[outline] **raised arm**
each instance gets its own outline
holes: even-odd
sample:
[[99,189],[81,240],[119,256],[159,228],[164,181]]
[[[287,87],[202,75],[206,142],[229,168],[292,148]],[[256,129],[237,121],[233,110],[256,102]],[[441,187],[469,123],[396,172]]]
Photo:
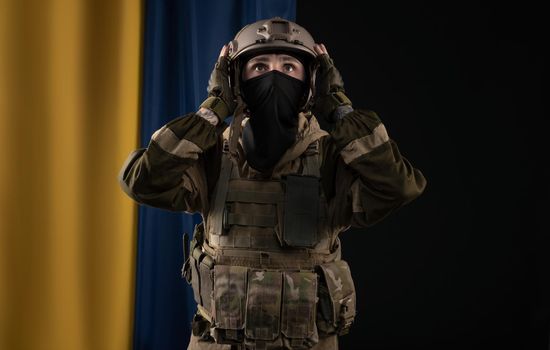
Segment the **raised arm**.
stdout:
[[323,44],[317,44],[315,48],[318,62],[318,90],[313,110],[315,115],[334,124],[325,143],[326,152],[323,173],[326,174],[325,185],[332,199],[331,204],[334,222],[340,226],[366,227],[375,224],[398,208],[410,202],[424,191],[426,180],[421,172],[413,166],[400,152],[395,141],[391,139],[383,123],[374,111],[354,109],[350,100],[345,94],[342,78]]
[[[342,207],[346,208],[348,212],[341,214],[352,227],[364,227],[373,225],[400,207],[410,202],[417,197],[425,190],[426,180],[422,173],[417,169],[401,154],[395,141],[390,138],[384,125],[374,111],[364,110],[354,110],[338,121],[331,134],[331,140],[333,144],[334,156],[338,158],[337,165],[340,169],[336,169],[336,190],[347,194]],[[339,188],[343,183],[348,184],[348,188]]]
[[208,89],[208,98],[201,105],[199,111],[174,119],[153,134],[147,148],[132,152],[121,169],[119,176],[120,185],[128,195],[139,203],[175,211],[197,212],[205,210],[208,203],[208,183],[215,183],[216,171],[219,156],[216,145],[220,145],[220,136],[224,126],[223,119],[233,113],[234,105],[227,82],[227,47],[223,46],[211,76]]

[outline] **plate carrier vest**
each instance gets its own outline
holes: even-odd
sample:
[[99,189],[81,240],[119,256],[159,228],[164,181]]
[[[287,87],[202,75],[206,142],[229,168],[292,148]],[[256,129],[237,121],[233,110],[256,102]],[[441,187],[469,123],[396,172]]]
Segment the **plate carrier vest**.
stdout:
[[356,314],[354,285],[348,264],[340,258],[341,250],[337,232],[331,231],[327,224],[327,204],[320,181],[320,163],[319,140],[312,142],[302,156],[302,174],[283,176],[281,180],[242,179],[228,152],[227,140],[224,145],[220,175],[210,203],[213,203],[204,222],[196,225],[189,251],[185,242],[186,258],[182,273],[192,287],[200,316],[209,322],[200,332],[194,324],[193,333],[204,338],[213,337],[218,344],[246,344],[248,348],[263,349],[275,348],[308,349],[318,342],[319,334],[346,334]]

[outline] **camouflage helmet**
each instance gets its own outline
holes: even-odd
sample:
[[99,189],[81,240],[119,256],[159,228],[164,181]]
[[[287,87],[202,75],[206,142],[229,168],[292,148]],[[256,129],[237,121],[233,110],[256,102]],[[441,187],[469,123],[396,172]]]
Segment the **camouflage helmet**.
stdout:
[[239,86],[242,64],[249,58],[258,54],[273,52],[287,52],[301,59],[305,68],[309,85],[309,92],[306,97],[301,109],[308,109],[311,105],[311,98],[314,94],[315,82],[315,74],[316,68],[314,58],[317,56],[314,50],[315,41],[308,31],[299,25],[291,21],[278,17],[260,20],[245,26],[236,34],[234,38],[228,45],[228,57],[230,61],[230,80],[236,96],[241,94]]
[[313,46],[315,42],[311,35],[304,28],[293,22],[284,19],[280,17],[276,17],[266,20],[261,20],[245,26],[237,33],[235,37],[229,44],[229,59],[234,60],[244,54],[249,55],[257,52],[274,51],[289,51],[313,58],[316,56]]

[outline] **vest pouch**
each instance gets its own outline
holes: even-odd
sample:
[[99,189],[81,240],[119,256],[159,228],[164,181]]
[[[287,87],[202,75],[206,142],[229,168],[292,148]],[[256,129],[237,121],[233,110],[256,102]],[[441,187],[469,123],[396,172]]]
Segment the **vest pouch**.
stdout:
[[250,269],[248,276],[248,288],[246,310],[246,320],[245,333],[247,338],[254,339],[257,344],[259,341],[272,342],[280,335],[280,320],[282,281],[282,273],[278,271],[273,271]]
[[214,264],[213,259],[208,254],[204,253],[200,247],[195,247],[190,255],[188,264],[190,272],[190,279],[193,291],[194,298],[196,303],[204,307],[207,311],[211,311],[212,287],[213,280],[212,271]]
[[292,349],[297,349],[310,348],[319,341],[316,323],[316,310],[317,294],[318,276],[315,272],[300,271],[296,272],[283,272],[283,295],[281,321],[281,332],[284,336],[285,347]]
[[247,268],[239,266],[219,265],[214,265],[214,284],[213,288],[214,306],[213,314],[214,318],[214,330],[213,335],[217,343],[227,344],[240,343],[244,341],[244,327],[246,303],[247,283]]
[[319,238],[317,234],[319,218],[320,188],[319,178],[310,176],[287,175],[285,182],[284,218],[282,239],[285,244],[292,247],[297,247],[312,248],[319,242]]
[[355,289],[350,270],[348,265],[343,259],[329,263],[320,265],[320,273],[321,278],[319,288],[319,297],[317,317],[317,325],[321,333],[342,335],[347,334],[354,320],[356,313],[356,296]]
[[[197,264],[197,260],[199,259],[201,251],[199,250],[196,257],[191,256],[195,253],[195,248],[202,245],[204,236],[203,231],[203,224],[202,222],[194,226],[195,227],[192,240],[189,246],[188,236],[186,232],[183,235],[183,251],[184,263],[182,269],[182,277],[186,280],[188,284],[192,284],[193,269],[194,270],[196,275]],[[191,251],[191,254],[188,252]]]
[[189,258],[189,263],[190,275],[191,279],[190,279],[193,291],[194,298],[196,303],[202,305],[200,293],[200,287],[201,285],[199,268],[198,263],[203,253],[199,246],[193,249]]
[[213,280],[212,271],[213,273],[214,263],[212,257],[205,253],[203,253],[198,263],[199,272],[200,276],[200,294],[202,303],[201,304],[207,311],[211,311]]

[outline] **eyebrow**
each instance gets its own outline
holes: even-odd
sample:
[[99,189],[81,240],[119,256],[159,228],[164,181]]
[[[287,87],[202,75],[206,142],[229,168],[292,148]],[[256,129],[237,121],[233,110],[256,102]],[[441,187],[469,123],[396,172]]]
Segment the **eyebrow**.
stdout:
[[254,62],[268,62],[269,60],[269,58],[265,56],[258,56],[256,57],[255,57],[249,60],[249,63]]
[[[261,62],[264,63],[270,61],[270,60],[267,56],[261,55],[263,56],[258,56],[253,58],[249,60],[249,63]],[[280,58],[282,61],[287,62],[298,62],[300,61],[296,58],[292,56],[288,55],[281,55]]]
[[298,62],[300,61],[296,58],[292,56],[288,55],[284,55],[283,57],[282,55],[282,60],[285,61],[289,61]]

